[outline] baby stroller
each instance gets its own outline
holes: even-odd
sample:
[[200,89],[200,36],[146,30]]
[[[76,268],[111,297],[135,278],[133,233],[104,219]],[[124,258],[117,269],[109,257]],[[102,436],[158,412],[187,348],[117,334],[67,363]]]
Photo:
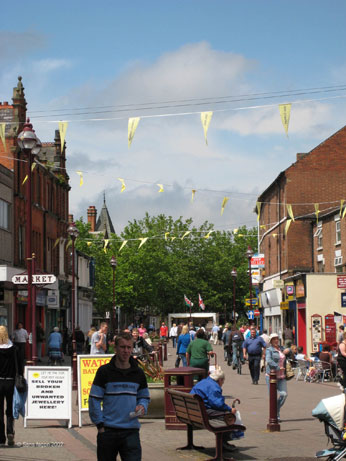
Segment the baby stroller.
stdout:
[[63,355],[60,349],[54,348],[49,348],[48,354],[49,356],[49,364],[54,366],[61,365],[62,365],[63,361]]
[[327,461],[338,461],[346,457],[346,441],[345,418],[345,394],[343,393],[332,397],[324,399],[316,406],[312,412],[312,416],[317,418],[324,423],[325,432],[329,440],[332,442],[333,446],[331,449],[321,450],[316,453],[316,458],[327,458]]

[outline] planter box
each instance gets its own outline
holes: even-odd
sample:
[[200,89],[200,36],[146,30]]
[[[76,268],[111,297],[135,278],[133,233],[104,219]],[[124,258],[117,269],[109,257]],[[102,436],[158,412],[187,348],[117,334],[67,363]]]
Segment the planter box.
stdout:
[[160,418],[164,418],[164,382],[161,383],[148,383],[148,386],[150,394],[150,398],[151,400],[148,409],[148,413],[144,416],[140,418],[153,419]]

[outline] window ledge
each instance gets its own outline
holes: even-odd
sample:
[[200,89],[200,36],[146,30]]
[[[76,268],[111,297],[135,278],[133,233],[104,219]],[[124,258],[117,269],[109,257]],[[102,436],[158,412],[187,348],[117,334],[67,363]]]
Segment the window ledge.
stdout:
[[323,250],[323,248],[321,245],[319,248],[318,246],[316,250],[319,251]]
[[334,244],[336,246],[337,246],[341,245],[341,241],[339,241]]

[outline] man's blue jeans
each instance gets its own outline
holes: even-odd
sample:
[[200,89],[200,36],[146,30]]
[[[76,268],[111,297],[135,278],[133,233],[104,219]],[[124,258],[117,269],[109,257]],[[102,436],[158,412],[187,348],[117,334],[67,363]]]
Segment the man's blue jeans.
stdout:
[[182,361],[182,365],[183,367],[187,367],[187,361],[186,354],[184,353],[180,353],[178,354]]
[[[280,416],[280,410],[281,408],[284,404],[288,394],[287,391],[287,383],[286,379],[277,379],[277,390],[278,394],[277,405],[277,413],[279,418]],[[268,388],[268,390],[270,390],[269,381],[269,376],[266,375],[266,381]]]
[[177,337],[175,336],[170,337],[172,338],[173,348],[177,347],[176,346],[177,341]]
[[105,428],[105,432],[97,433],[97,457],[98,461],[114,461],[119,453],[122,461],[141,461],[141,448],[139,434],[139,430],[135,429],[119,429]]

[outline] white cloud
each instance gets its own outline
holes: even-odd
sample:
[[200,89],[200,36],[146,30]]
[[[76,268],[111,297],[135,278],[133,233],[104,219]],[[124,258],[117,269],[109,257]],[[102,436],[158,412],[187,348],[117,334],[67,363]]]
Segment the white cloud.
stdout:
[[43,72],[45,73],[55,71],[61,69],[65,69],[69,68],[73,65],[72,64],[69,60],[63,59],[58,59],[46,58],[48,59],[43,59],[38,61],[33,64],[33,68],[35,68],[36,72],[39,73]]

